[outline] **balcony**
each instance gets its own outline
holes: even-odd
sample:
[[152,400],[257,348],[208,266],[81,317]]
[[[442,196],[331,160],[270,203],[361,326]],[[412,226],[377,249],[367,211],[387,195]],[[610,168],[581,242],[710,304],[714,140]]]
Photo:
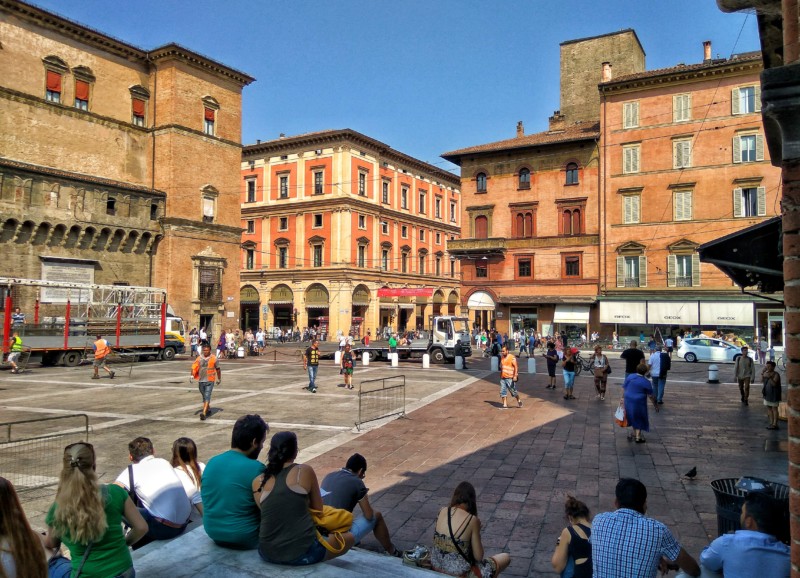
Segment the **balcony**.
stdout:
[[585,246],[595,246],[599,244],[599,235],[593,234],[583,234],[585,235],[536,237],[526,238],[509,238],[463,239],[448,241],[447,249],[451,254],[460,255],[465,255],[477,253],[504,253],[509,250],[525,250],[545,248],[565,248]]
[[692,287],[692,276],[676,276],[676,287]]
[[625,280],[625,287],[628,288],[640,287],[640,283],[638,275],[637,277],[630,277],[632,278],[626,277]]

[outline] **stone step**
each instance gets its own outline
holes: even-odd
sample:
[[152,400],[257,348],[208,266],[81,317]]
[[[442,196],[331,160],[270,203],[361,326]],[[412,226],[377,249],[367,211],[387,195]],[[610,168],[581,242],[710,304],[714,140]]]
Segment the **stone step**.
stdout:
[[200,575],[209,578],[239,578],[268,576],[275,578],[319,577],[324,578],[351,578],[368,576],[372,578],[434,577],[442,574],[403,564],[402,560],[362,549],[354,548],[342,557],[311,566],[293,567],[268,564],[261,559],[255,550],[240,551],[219,547],[207,535],[201,525],[171,541],[154,542],[134,552],[133,557],[137,578],[193,578]]

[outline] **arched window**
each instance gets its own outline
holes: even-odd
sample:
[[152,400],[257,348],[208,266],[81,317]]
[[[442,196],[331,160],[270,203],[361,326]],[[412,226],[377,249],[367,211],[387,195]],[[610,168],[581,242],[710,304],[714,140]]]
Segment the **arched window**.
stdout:
[[533,237],[534,234],[533,227],[532,213],[529,212],[525,214],[524,225],[525,237]]
[[477,191],[479,193],[483,193],[487,192],[487,177],[485,173],[481,172],[476,175]]
[[572,209],[567,209],[562,212],[562,227],[564,235],[577,235],[582,234],[582,230],[581,209],[577,208]]
[[578,174],[578,167],[577,163],[572,162],[567,164],[566,169],[566,179],[565,184],[570,185],[577,184],[579,183]]
[[516,237],[524,237],[524,213],[517,213],[515,221],[516,227],[515,232],[516,230]]
[[488,238],[488,217],[480,215],[475,218],[475,239],[484,239]]
[[522,168],[519,172],[519,176],[518,189],[530,189],[530,170],[526,168]]
[[515,214],[515,236],[518,238],[529,238],[533,237],[533,213],[528,211],[523,212],[519,212]]
[[572,211],[566,210],[562,214],[563,235],[572,235]]

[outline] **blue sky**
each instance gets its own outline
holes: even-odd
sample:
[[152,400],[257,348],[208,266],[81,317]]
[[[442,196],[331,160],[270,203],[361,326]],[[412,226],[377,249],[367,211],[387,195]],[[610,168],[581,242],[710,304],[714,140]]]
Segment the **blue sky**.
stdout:
[[547,117],[559,106],[559,42],[631,28],[635,29],[646,52],[648,69],[702,61],[702,41],[711,39],[714,58],[759,49],[755,15],[721,13],[713,0],[383,0],[143,0],[134,3],[111,0],[36,0],[36,4],[147,50],[174,41],[252,75],[258,79],[243,92],[243,143],[325,129],[351,128],[383,142],[400,151],[449,170],[457,168],[439,157],[445,151],[513,137],[517,120],[524,121],[527,134],[547,129]]

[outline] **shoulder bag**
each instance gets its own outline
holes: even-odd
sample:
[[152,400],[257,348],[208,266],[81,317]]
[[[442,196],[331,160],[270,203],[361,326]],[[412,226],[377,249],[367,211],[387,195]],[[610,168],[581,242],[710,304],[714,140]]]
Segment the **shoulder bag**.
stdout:
[[[345,548],[346,543],[341,534],[350,531],[353,521],[353,514],[347,510],[324,505],[322,510],[309,509],[313,522],[316,527],[316,532],[319,543],[333,554],[341,554]],[[331,545],[322,533],[328,536],[334,536],[337,546]]]
[[128,493],[134,505],[138,508],[143,506],[141,499],[139,498],[134,485],[133,464],[128,465],[129,483],[129,488]]
[[482,572],[472,555],[471,550],[469,556],[460,547],[452,529],[452,522],[451,509],[449,506],[447,510],[448,520],[448,528],[450,536],[454,546],[459,554],[470,566],[470,571],[465,574],[463,578],[482,578]]

